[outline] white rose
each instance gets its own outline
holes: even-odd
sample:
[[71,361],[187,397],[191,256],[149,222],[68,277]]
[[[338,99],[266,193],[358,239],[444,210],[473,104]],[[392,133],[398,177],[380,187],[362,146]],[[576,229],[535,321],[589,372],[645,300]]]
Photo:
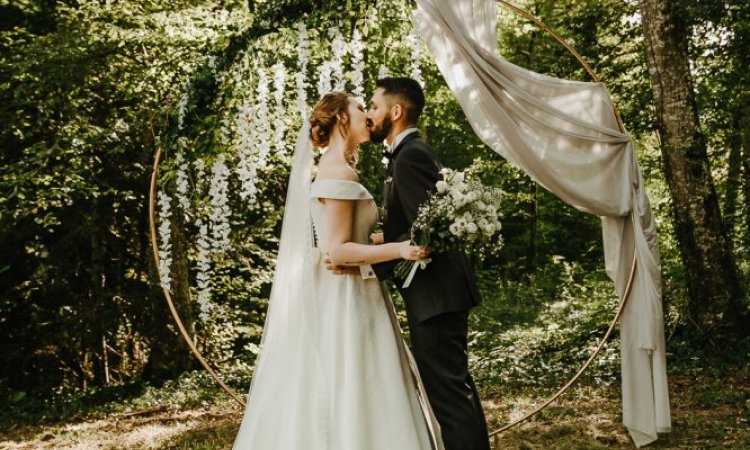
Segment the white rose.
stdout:
[[459,226],[457,223],[453,223],[449,225],[449,230],[453,235],[458,236],[460,235],[460,231],[461,231]]
[[476,224],[472,222],[471,222],[467,224],[466,228],[468,232],[472,234],[477,232],[478,228]]
[[437,191],[440,193],[441,193],[445,192],[448,188],[448,184],[444,181],[443,180],[439,180],[436,184]]
[[488,223],[484,228],[487,235],[492,235],[495,231],[495,225],[491,223]]
[[466,202],[465,197],[462,193],[457,190],[453,189],[452,188],[450,193],[456,205],[459,206],[463,205]]
[[463,172],[456,172],[453,177],[453,180],[451,180],[455,183],[459,183],[463,182],[464,178],[464,176]]

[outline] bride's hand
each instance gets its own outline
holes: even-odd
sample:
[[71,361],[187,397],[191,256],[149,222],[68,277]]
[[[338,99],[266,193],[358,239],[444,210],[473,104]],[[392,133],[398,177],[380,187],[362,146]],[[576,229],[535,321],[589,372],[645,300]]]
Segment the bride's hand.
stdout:
[[417,261],[421,260],[425,258],[429,255],[429,250],[423,249],[419,246],[413,245],[408,241],[403,241],[399,249],[400,256],[404,259],[408,260]]

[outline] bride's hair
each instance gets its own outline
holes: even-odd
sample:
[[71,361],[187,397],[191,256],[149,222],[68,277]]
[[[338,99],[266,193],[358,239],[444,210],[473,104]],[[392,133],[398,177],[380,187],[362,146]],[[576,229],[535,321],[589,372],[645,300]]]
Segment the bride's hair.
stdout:
[[[349,100],[355,96],[349,93],[334,91],[326,94],[322,97],[314,107],[310,119],[310,140],[315,147],[322,148],[329,146],[332,133],[338,127],[342,137],[346,139],[350,120],[348,112]],[[358,147],[351,149],[347,149],[344,155],[348,163],[354,166],[358,159]]]

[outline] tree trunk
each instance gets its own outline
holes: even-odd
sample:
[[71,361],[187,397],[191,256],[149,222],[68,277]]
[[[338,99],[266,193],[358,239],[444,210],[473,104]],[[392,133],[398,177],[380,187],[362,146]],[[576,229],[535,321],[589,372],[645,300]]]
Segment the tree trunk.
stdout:
[[742,172],[743,196],[744,200],[741,204],[741,215],[744,227],[743,247],[746,253],[750,247],[750,82],[743,93],[744,114],[743,115],[741,128],[742,132],[742,153],[741,158]]
[[737,325],[741,291],[736,264],[725,237],[718,201],[709,166],[706,140],[700,129],[698,113],[688,59],[688,37],[685,23],[676,11],[677,0],[641,0],[640,4],[650,76],[654,97],[665,175],[673,202],[672,207],[678,244],[686,274],[688,293],[688,314],[693,325],[702,333],[714,332],[718,328]]
[[[104,257],[105,252],[102,229],[106,229],[102,222],[102,199],[94,199],[89,228],[90,250],[89,285],[89,308],[90,334],[86,340],[86,349],[94,356],[91,360],[94,378],[90,381],[96,385],[108,384],[108,378],[105,359],[106,355],[101,344],[106,337],[107,315],[105,303],[104,281],[106,278],[105,274]],[[97,351],[102,348],[101,354]]]
[[[722,214],[726,231],[728,249],[733,252],[737,241],[735,234],[737,230],[738,220],[738,201],[742,183],[741,181],[742,163],[741,153],[742,151],[742,145],[741,132],[731,136],[727,140],[729,154],[727,164],[727,175]],[[734,124],[734,129],[741,130],[741,119],[737,118]]]

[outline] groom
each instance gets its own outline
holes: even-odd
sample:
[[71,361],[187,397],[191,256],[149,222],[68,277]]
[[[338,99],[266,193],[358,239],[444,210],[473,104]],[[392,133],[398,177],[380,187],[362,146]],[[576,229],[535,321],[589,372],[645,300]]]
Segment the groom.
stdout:
[[[423,269],[419,269],[408,288],[398,287],[405,301],[413,353],[430,402],[440,426],[446,450],[490,450],[485,420],[476,388],[468,369],[467,336],[467,323],[469,310],[481,301],[471,268],[464,253],[459,251],[430,254],[431,262]],[[389,78],[378,79],[367,116],[372,142],[379,143],[385,141],[388,146],[385,156],[388,160],[384,197],[383,233],[373,235],[373,243],[405,241],[410,239],[410,226],[417,216],[420,205],[425,202],[441,176],[439,162],[433,150],[420,138],[416,126],[426,102],[421,86],[411,78]],[[381,280],[391,277],[398,260],[372,265],[376,276]]]

